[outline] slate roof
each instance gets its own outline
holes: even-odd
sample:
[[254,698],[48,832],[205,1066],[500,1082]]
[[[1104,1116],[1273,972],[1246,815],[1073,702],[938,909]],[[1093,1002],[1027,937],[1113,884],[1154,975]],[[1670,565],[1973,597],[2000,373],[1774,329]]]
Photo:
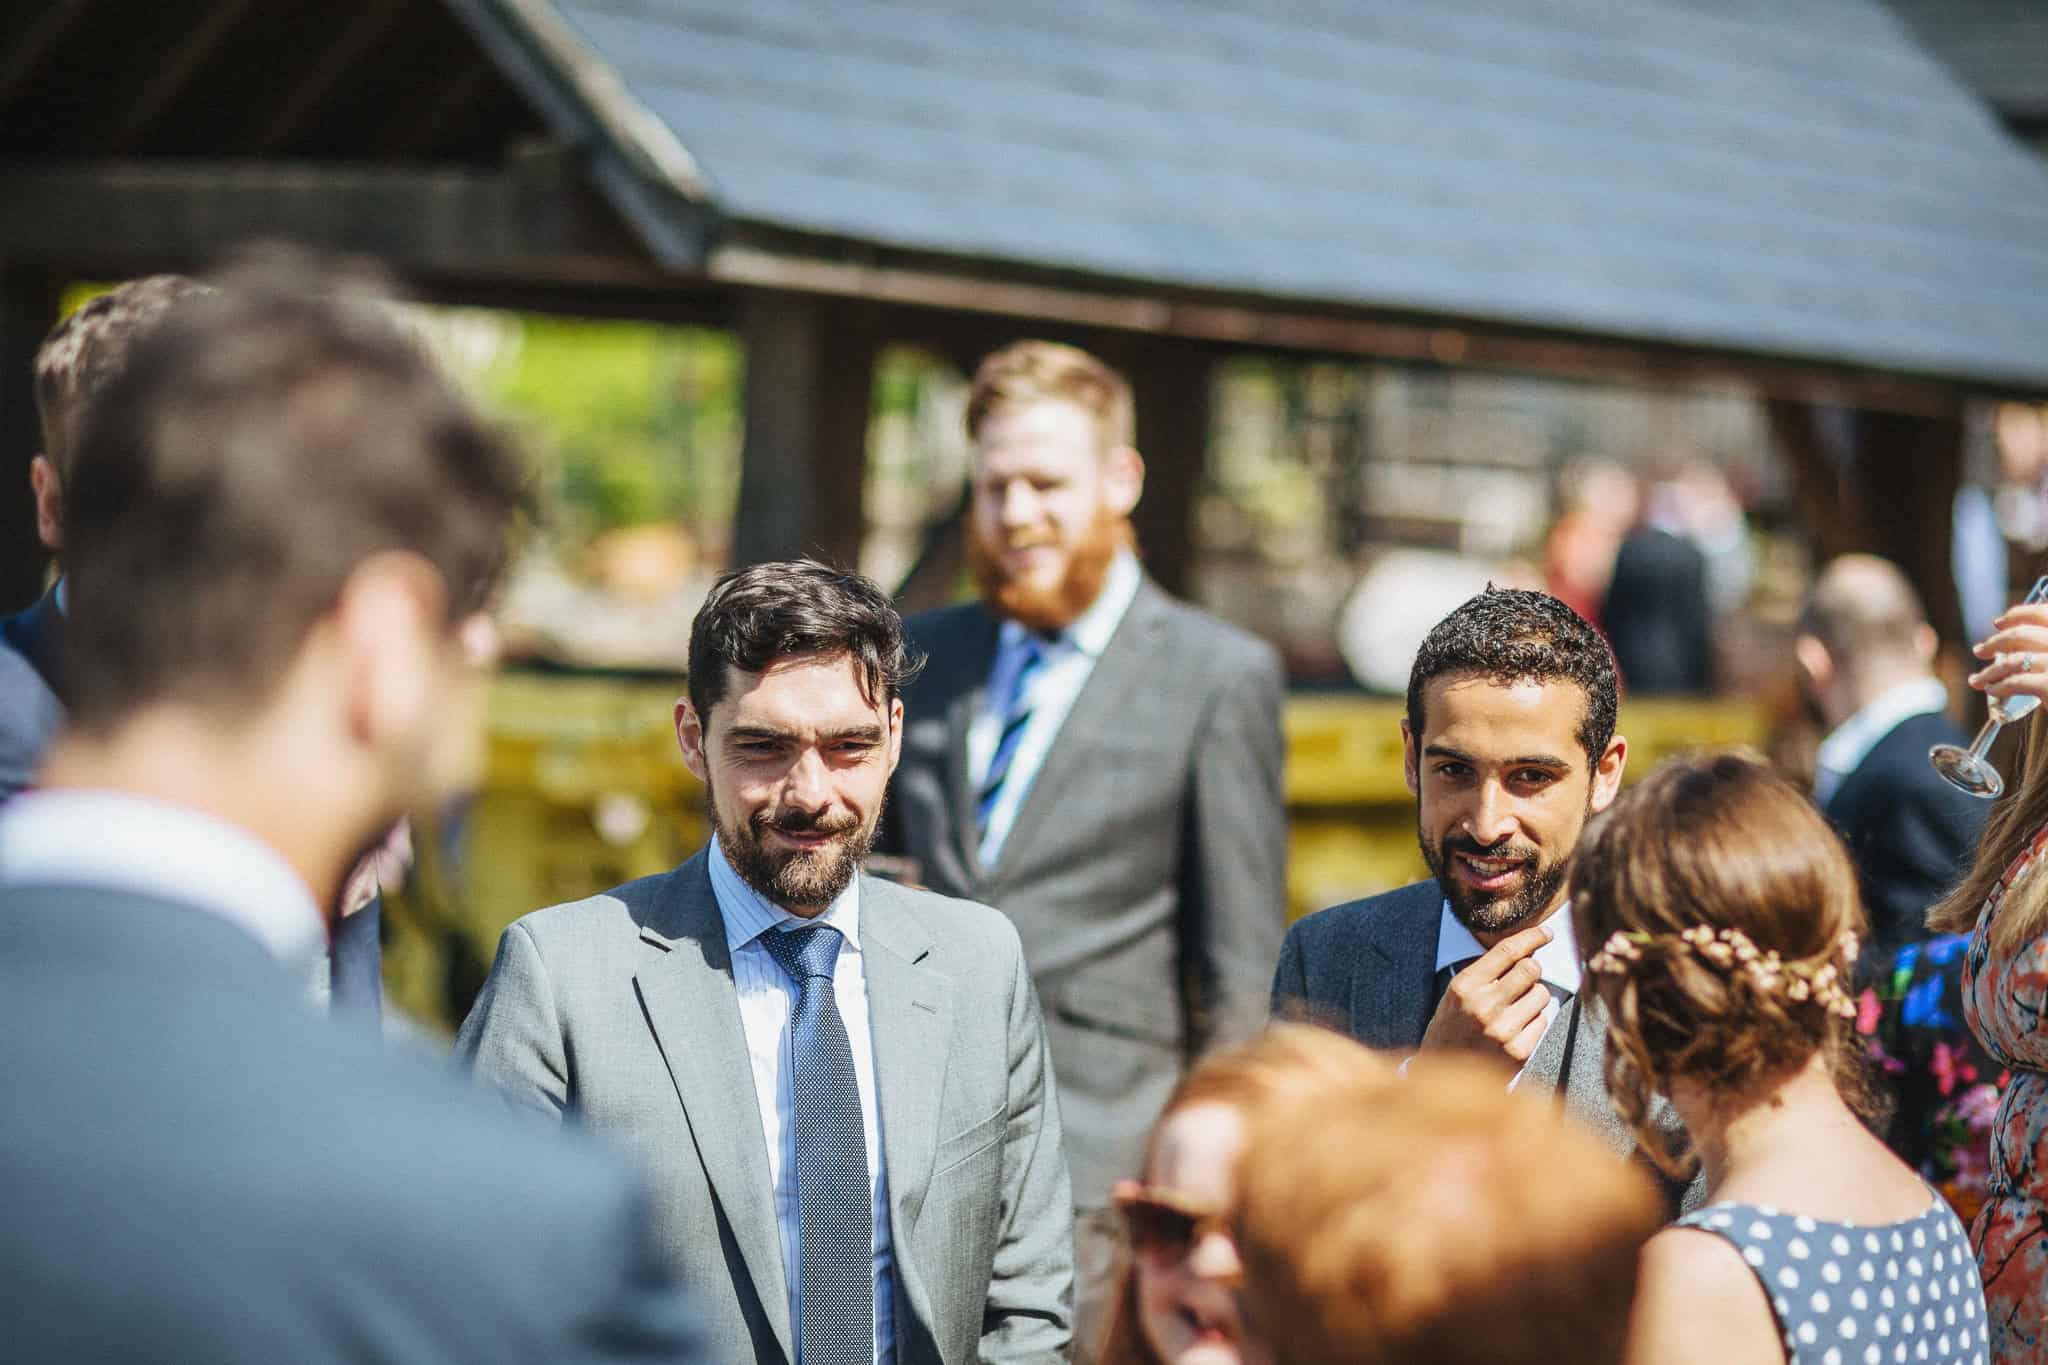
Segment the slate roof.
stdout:
[[1883,371],[2036,388],[2048,383],[2048,167],[2013,139],[1979,99],[1874,0],[1035,0],[472,0],[509,27],[558,22],[670,138],[689,171],[677,190],[709,197],[737,240],[760,227],[871,249],[958,257],[982,275],[1051,268],[1166,290],[1203,290],[1846,364]]

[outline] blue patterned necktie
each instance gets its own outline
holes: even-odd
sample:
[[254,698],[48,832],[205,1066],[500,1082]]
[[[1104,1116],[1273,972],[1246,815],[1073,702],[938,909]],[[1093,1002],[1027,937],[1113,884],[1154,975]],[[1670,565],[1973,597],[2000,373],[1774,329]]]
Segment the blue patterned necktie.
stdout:
[[792,1016],[793,1102],[796,1192],[799,1217],[797,1365],[872,1365],[874,1346],[871,1194],[860,1099],[848,1035],[836,1003],[832,978],[842,939],[834,926],[815,924],[800,929],[767,932],[759,940],[796,985],[797,997]]
[[1011,685],[1001,733],[977,798],[977,813],[980,825],[985,830],[998,801],[1032,712],[1031,686],[1045,662],[1047,642],[1038,635],[1026,632],[1021,647],[1024,658]]

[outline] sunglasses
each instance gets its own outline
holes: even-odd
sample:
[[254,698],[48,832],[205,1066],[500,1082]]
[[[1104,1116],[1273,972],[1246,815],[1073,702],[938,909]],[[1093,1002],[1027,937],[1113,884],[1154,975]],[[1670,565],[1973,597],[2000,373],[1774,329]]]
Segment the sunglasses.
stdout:
[[1136,1253],[1158,1263],[1185,1258],[1196,1244],[1213,1232],[1228,1232],[1227,1215],[1220,1211],[1208,1210],[1175,1191],[1125,1181],[1113,1192],[1112,1200],[1122,1219],[1128,1240]]

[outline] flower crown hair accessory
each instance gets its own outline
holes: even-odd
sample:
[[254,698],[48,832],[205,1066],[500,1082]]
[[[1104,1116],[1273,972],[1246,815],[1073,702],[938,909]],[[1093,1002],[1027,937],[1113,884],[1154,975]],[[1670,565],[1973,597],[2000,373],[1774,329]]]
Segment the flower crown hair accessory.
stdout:
[[[1626,976],[1633,964],[1642,961],[1644,947],[1659,945],[1690,951],[1723,971],[1744,973],[1761,992],[1778,993],[1795,1002],[1811,1002],[1843,1018],[1854,1018],[1858,1011],[1854,1000],[1844,987],[1841,968],[1833,960],[1816,967],[1785,963],[1776,949],[1762,953],[1742,930],[1695,926],[1674,934],[1653,934],[1641,931],[1615,931],[1587,964],[1594,972]],[[1838,956],[1846,963],[1853,963],[1860,945],[1857,935],[1845,930],[1837,939]]]

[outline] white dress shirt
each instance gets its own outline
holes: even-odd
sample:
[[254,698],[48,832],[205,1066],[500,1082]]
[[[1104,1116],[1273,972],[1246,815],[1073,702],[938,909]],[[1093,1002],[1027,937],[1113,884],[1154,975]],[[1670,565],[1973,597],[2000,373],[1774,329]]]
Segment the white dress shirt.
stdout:
[[1895,727],[1914,716],[1947,710],[1948,697],[1945,685],[1938,678],[1928,677],[1897,684],[1865,705],[1827,735],[1817,749],[1813,796],[1816,803],[1824,806],[1844,780]]
[[[995,864],[1021,806],[1063,724],[1136,595],[1143,577],[1135,556],[1126,549],[1114,557],[1095,601],[1055,639],[1041,644],[1045,660],[1028,688],[1032,711],[1019,737],[1000,793],[983,830],[977,856],[985,867]],[[1012,620],[1002,624],[989,682],[987,703],[971,722],[967,737],[967,762],[971,790],[981,791],[1008,719],[1010,695],[1024,663],[1028,629]]]
[[[1560,989],[1568,997],[1578,995],[1582,981],[1582,969],[1570,908],[1567,904],[1542,922],[1553,930],[1553,938],[1533,953],[1544,983],[1553,988],[1552,998],[1542,1012],[1545,1036],[1560,1014]],[[1441,908],[1436,966],[1439,972],[1467,958],[1481,956],[1486,950],[1468,928],[1455,917],[1447,900]],[[1508,1085],[1511,1091],[1518,1084],[1526,1064]]]
[[859,1096],[871,1195],[875,1362],[886,1365],[895,1359],[893,1324],[893,1256],[871,1028],[859,935],[859,884],[857,876],[833,903],[812,920],[799,917],[770,902],[737,874],[714,834],[707,863],[728,946],[770,1173],[793,1326],[801,1327],[800,1219],[795,1187],[794,1060],[791,1020],[797,987],[759,940],[764,933],[782,932],[820,922],[834,926],[845,940],[835,961],[833,987],[837,1008],[847,1033]]
[[327,925],[303,879],[276,851],[239,826],[189,807],[113,791],[60,788],[25,791],[0,808],[0,884],[102,888],[167,899],[217,914],[257,938],[297,979],[306,980],[327,951]]

